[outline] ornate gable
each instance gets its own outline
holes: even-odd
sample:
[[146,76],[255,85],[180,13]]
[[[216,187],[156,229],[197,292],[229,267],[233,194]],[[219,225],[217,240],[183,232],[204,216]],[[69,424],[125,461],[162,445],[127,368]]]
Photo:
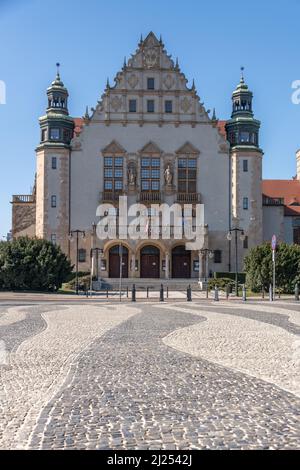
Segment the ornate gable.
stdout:
[[120,154],[124,155],[126,152],[126,150],[116,141],[114,140],[104,148],[102,150],[102,154],[108,154],[112,155],[116,154]]
[[141,154],[161,154],[162,152],[162,151],[154,142],[150,141],[138,152]]
[[185,154],[190,155],[188,154],[199,155],[200,153],[200,151],[196,148],[189,142],[186,142],[185,144],[178,149],[175,153],[178,154]]

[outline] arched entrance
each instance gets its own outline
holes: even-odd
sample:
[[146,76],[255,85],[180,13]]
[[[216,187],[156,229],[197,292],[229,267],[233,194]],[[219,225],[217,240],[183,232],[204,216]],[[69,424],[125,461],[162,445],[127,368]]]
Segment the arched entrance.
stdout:
[[157,247],[151,245],[147,245],[141,249],[140,256],[140,278],[160,278],[160,253]]
[[172,278],[191,278],[191,254],[190,250],[186,250],[184,245],[176,246],[172,251]]
[[[120,276],[120,245],[116,245],[109,249],[109,277],[112,278],[119,278]],[[122,246],[122,277],[124,278],[128,278],[128,249],[124,246]]]

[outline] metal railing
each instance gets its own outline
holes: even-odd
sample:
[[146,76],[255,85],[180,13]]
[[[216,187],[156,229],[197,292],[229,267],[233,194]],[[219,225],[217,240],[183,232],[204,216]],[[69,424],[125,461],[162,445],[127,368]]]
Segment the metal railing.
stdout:
[[284,198],[277,198],[279,197],[274,198],[266,196],[263,195],[263,205],[266,206],[271,206],[284,205]]
[[35,195],[31,195],[33,194],[29,195],[13,195],[12,200],[13,203],[31,203],[35,202]]
[[201,197],[200,193],[177,193],[177,202],[186,203],[200,203],[201,199]]
[[160,202],[162,199],[162,193],[159,191],[150,192],[146,191],[141,191],[138,198],[140,202]]

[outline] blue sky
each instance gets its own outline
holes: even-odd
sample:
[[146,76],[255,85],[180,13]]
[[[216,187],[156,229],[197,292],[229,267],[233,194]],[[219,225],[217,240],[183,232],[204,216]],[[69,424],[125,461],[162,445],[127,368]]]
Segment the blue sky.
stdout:
[[86,105],[94,106],[103,91],[108,76],[111,82],[122,65],[124,57],[135,51],[141,32],[144,36],[151,30],[162,35],[168,53],[179,57],[180,67],[190,81],[194,78],[199,95],[207,108],[215,108],[219,119],[229,119],[231,110],[231,93],[239,80],[241,65],[245,66],[246,81],[254,94],[255,116],[262,121],[261,145],[265,153],[263,168],[263,178],[291,178],[295,173],[295,152],[300,146],[300,107],[291,103],[292,81],[300,79],[299,38],[300,1],[296,0],[257,1],[216,0],[212,3],[205,0],[116,0],[112,2],[105,0],[50,0],[0,0],[0,79],[6,83],[6,105],[0,105],[0,144],[1,168],[0,203],[0,237],[5,236],[11,226],[11,194],[28,194],[32,185],[35,171],[35,148],[39,140],[38,117],[44,113],[46,105],[45,89],[54,78],[56,61],[61,63],[61,75],[70,93],[69,106],[71,116],[82,116]]

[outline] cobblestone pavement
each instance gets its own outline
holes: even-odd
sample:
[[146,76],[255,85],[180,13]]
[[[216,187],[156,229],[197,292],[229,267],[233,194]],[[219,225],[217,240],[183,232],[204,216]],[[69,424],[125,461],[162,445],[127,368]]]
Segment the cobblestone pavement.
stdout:
[[[95,339],[73,362],[66,381],[52,399],[44,406],[31,435],[29,448],[56,449],[145,449],[228,449],[289,449],[298,448],[300,444],[299,416],[300,400],[294,395],[266,382],[176,350],[165,345],[162,339],[177,329],[187,327],[206,320],[200,316],[177,309],[172,310],[155,305],[136,306],[142,311],[107,332],[100,338]],[[126,311],[127,305],[121,308]]]

